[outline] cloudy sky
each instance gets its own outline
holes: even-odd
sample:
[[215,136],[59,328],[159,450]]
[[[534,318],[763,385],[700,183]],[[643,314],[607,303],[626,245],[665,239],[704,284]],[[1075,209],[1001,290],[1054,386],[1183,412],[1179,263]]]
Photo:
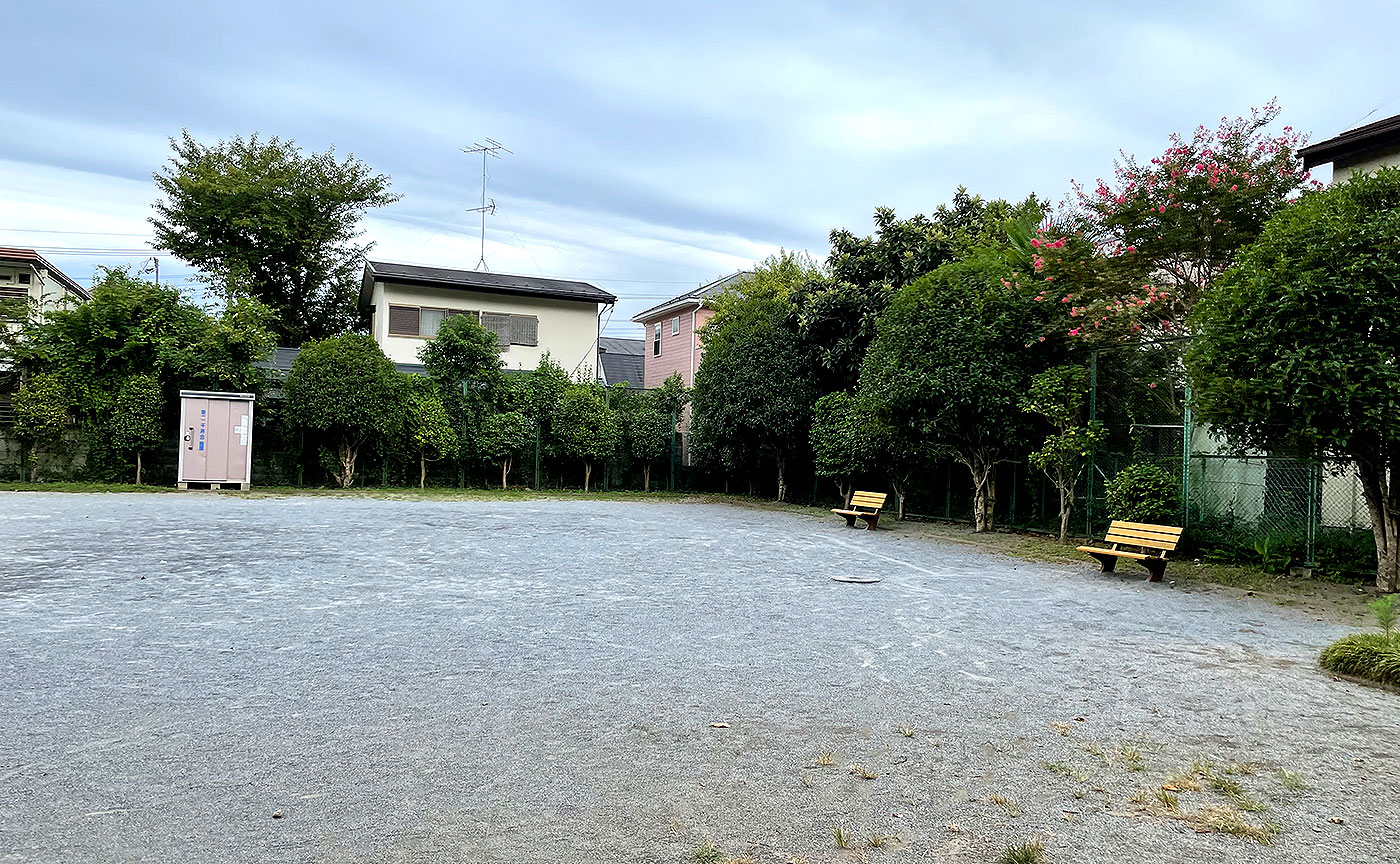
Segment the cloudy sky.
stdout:
[[[1400,113],[1400,67],[1392,50],[1400,9],[1394,2],[1316,4],[1281,0],[1139,3],[727,3],[362,2],[112,3],[54,1],[13,5],[4,17],[12,53],[0,92],[0,244],[38,247],[71,276],[87,282],[95,264],[138,263],[150,233],[151,173],[169,156],[168,138],[186,128],[203,141],[252,132],[291,138],[305,148],[353,153],[390,177],[403,200],[369,217],[363,228],[382,259],[471,269],[477,263],[480,165],[460,150],[490,135],[515,151],[491,166],[489,194],[500,208],[488,221],[486,255],[491,270],[586,279],[623,298],[608,324],[609,335],[641,335],[627,319],[640,309],[787,247],[824,255],[832,227],[866,230],[877,204],[911,215],[945,202],[959,184],[987,197],[1064,196],[1071,181],[1109,175],[1118,150],[1152,155],[1168,136],[1278,98],[1285,122],[1322,139],[1365,121]],[[195,283],[189,266],[163,258],[162,280]]]

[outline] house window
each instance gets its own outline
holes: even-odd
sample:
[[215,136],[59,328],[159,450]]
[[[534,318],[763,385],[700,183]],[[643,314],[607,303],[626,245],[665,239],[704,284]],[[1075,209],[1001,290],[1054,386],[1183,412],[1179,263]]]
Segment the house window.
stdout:
[[27,273],[20,273],[18,276],[18,283],[22,285],[27,285],[31,284],[31,274]]
[[661,356],[661,340],[662,326],[659,322],[654,325],[653,356]]
[[511,345],[538,346],[538,318],[534,316],[514,315],[505,313],[481,312],[480,323],[486,329],[496,334],[498,346],[504,348]]
[[672,335],[677,335],[679,332],[680,322],[680,318],[681,317],[677,316],[672,319],[672,323],[671,330]]
[[389,305],[388,335],[392,336],[432,338],[437,335],[443,323],[449,318],[462,315],[479,316],[479,312],[466,310],[452,310],[440,308]]

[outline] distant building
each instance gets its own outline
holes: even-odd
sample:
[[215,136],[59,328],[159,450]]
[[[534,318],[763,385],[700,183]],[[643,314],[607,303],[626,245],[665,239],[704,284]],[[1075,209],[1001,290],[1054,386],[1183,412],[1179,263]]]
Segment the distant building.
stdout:
[[643,390],[644,374],[644,340],[610,337],[601,337],[599,341],[598,372],[599,379],[606,387],[621,383],[633,390]]
[[1303,148],[1299,151],[1305,170],[1329,163],[1333,165],[1333,183],[1340,183],[1357,173],[1369,173],[1381,167],[1400,167],[1400,115],[1388,118],[1344,132],[1332,138]]
[[32,249],[0,247],[0,301],[26,300],[42,314],[55,308],[64,301],[82,302],[90,299],[90,293]]
[[473,315],[485,328],[497,334],[506,369],[534,369],[546,351],[570,374],[598,362],[599,318],[602,308],[615,304],[617,297],[587,282],[369,261],[365,267],[359,299],[359,310],[369,317],[371,335],[390,359],[399,364],[418,364],[418,353],[425,341],[433,338],[444,320],[457,315]]
[[644,386],[649,389],[659,387],[672,374],[678,373],[686,387],[693,386],[695,372],[703,355],[703,348],[696,333],[714,314],[707,301],[728,286],[750,275],[750,271],[740,271],[714,281],[643,311],[630,319],[644,327]]

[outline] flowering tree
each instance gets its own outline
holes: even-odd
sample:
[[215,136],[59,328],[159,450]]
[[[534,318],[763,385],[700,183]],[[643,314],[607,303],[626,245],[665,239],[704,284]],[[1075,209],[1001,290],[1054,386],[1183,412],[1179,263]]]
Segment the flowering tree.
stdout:
[[[1242,118],[1223,118],[1214,131],[1200,125],[1189,139],[1174,133],[1164,153],[1145,164],[1125,154],[1116,162],[1113,182],[1099,180],[1092,192],[1076,183],[1071,214],[1084,235],[1122,277],[1106,286],[1114,290],[1066,292],[1056,299],[1081,308],[1085,326],[1102,328],[1119,318],[1115,325],[1133,332],[1180,327],[1189,312],[1244,247],[1258,238],[1264,226],[1310,179],[1296,153],[1307,137],[1287,126],[1276,136],[1265,130],[1281,113],[1278,104],[1272,102]],[[1048,257],[1041,269],[1049,270],[1056,263]]]

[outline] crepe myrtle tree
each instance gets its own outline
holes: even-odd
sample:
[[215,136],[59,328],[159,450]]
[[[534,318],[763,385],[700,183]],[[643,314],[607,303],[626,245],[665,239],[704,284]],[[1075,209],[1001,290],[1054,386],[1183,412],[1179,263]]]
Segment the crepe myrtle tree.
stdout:
[[125,380],[119,390],[113,412],[106,424],[110,446],[118,453],[135,455],[135,484],[142,484],[142,452],[158,448],[163,440],[162,419],[164,400],[159,381],[152,375],[134,375]]
[[1259,238],[1199,304],[1192,322],[1197,335],[1185,356],[1195,412],[1240,447],[1266,452],[1291,452],[1312,458],[1354,461],[1369,509],[1377,556],[1376,588],[1393,593],[1400,578],[1400,392],[1400,246],[1400,168],[1385,168],[1303,196],[1272,217]]
[[420,489],[425,488],[426,462],[439,460],[457,451],[458,438],[436,386],[428,379],[415,375],[402,375],[404,392],[403,401],[407,439],[418,456],[420,468]]
[[[1097,181],[1092,191],[1076,183],[1071,203],[1072,217],[1088,239],[1123,268],[1135,269],[1140,277],[1127,293],[1118,289],[1105,295],[1064,291],[1068,303],[1084,307],[1084,320],[1106,326],[1126,317],[1128,329],[1179,325],[1243,249],[1256,240],[1270,218],[1304,187],[1315,186],[1297,155],[1307,136],[1286,125],[1276,134],[1267,130],[1282,111],[1273,101],[1245,116],[1221,119],[1215,130],[1201,124],[1189,137],[1173,133],[1164,152],[1145,163],[1124,153],[1116,163],[1113,179]],[[1045,239],[1054,242],[1065,235],[1053,234]]]
[[602,387],[595,382],[583,381],[571,385],[559,398],[553,417],[553,432],[565,455],[582,461],[584,469],[584,491],[589,492],[592,473],[596,464],[604,462],[616,455],[621,444],[621,429],[614,411],[608,404]]
[[1022,411],[1045,419],[1051,428],[1042,446],[1030,455],[1030,462],[1045,473],[1059,493],[1059,542],[1064,543],[1067,537],[1075,487],[1084,468],[1085,458],[1101,441],[1104,434],[1102,425],[1097,421],[1086,422],[1083,417],[1088,388],[1088,371],[1082,366],[1060,365],[1035,375],[1031,381],[1029,392],[1021,403]]
[[320,434],[330,449],[328,467],[336,484],[348,489],[353,483],[357,457],[361,447],[371,439],[394,440],[403,432],[404,416],[399,372],[370,336],[362,334],[347,334],[308,343],[300,350],[284,385],[288,410],[304,427]]

